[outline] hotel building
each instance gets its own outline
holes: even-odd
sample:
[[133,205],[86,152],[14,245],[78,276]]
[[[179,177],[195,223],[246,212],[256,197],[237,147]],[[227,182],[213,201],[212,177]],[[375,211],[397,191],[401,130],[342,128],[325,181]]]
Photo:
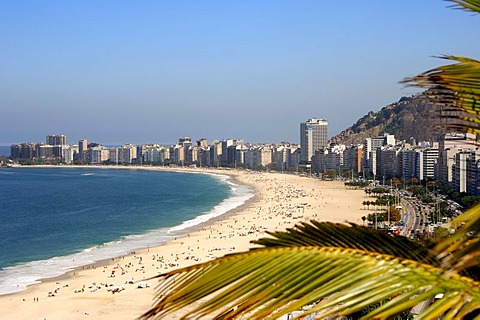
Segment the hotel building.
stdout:
[[46,145],[58,146],[59,145],[66,145],[67,143],[66,136],[64,135],[47,135],[46,138]]
[[325,148],[327,146],[328,134],[328,121],[323,119],[312,118],[300,124],[300,142],[301,154],[300,165],[304,167],[310,167],[312,157],[317,150]]

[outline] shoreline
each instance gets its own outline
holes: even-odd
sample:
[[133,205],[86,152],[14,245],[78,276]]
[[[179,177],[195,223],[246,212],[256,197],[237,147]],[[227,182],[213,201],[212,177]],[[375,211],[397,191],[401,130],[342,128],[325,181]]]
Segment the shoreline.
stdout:
[[[363,191],[346,189],[342,182],[334,181],[325,181],[289,174],[226,170],[198,170],[176,167],[163,170],[228,175],[235,183],[246,184],[253,188],[254,196],[235,208],[185,231],[184,235],[159,246],[145,248],[118,258],[101,260],[87,267],[81,267],[59,277],[45,279],[39,284],[35,284],[20,292],[0,296],[0,302],[4,307],[0,314],[1,319],[26,319],[35,318],[60,319],[64,318],[79,319],[88,315],[101,318],[133,319],[147,311],[153,303],[156,281],[150,282],[148,288],[136,289],[137,284],[160,273],[202,262],[234,252],[246,251],[254,246],[249,241],[267,236],[265,231],[279,231],[312,219],[342,223],[347,220],[361,225]],[[107,290],[121,285],[126,289],[114,294]],[[47,293],[57,291],[54,297],[48,297]],[[124,282],[132,278],[136,279],[133,284]],[[124,169],[140,169],[140,167],[129,168]],[[156,168],[144,167],[151,170]]]
[[[227,175],[217,172],[189,172],[178,170],[160,170],[148,167],[124,167],[110,166],[106,167],[92,166],[47,166],[23,166],[17,168],[38,169],[58,169],[62,170],[75,169],[84,169],[93,172],[98,170],[132,169],[145,171],[168,172],[183,174],[195,173],[202,174],[207,174],[217,183],[229,191],[225,198],[215,205],[205,211],[200,211],[197,215],[171,226],[148,230],[141,233],[130,234],[100,243],[85,247],[76,251],[53,257],[25,262],[17,265],[5,267],[0,280],[1,291],[0,296],[5,296],[25,291],[30,287],[45,282],[56,280],[63,280],[69,275],[86,267],[108,263],[111,259],[127,255],[132,252],[162,245],[167,242],[198,230],[204,225],[210,224],[212,219],[234,213],[240,207],[250,200],[254,196],[253,189],[249,186],[244,185],[231,175]],[[22,270],[19,283],[14,279],[16,267]],[[53,266],[45,273],[42,267],[45,263]],[[232,188],[241,188],[239,192],[232,191]],[[54,264],[59,265],[56,270]]]
[[[38,279],[39,283],[28,285],[27,288],[21,291],[0,295],[0,297],[18,294],[28,290],[31,286],[35,286],[40,284],[49,282],[50,283],[63,281],[67,281],[79,272],[90,269],[102,267],[107,266],[115,259],[122,258],[122,256],[117,256],[113,258],[107,258],[96,261],[92,263],[81,266],[76,267],[72,270],[58,276]],[[244,210],[248,206],[251,201],[252,204],[255,200],[256,196],[256,195],[248,199],[242,204],[233,209],[228,211],[220,216],[213,218],[194,226],[184,229],[185,233],[180,234],[176,236],[175,240],[184,238],[187,234],[196,232],[206,227],[210,224],[212,219],[215,219],[221,217],[227,217],[231,215],[234,215]],[[145,247],[134,249],[137,251],[131,252],[124,256],[135,254],[138,252],[144,252],[147,250],[161,247],[172,239],[163,243],[155,245],[151,247]],[[85,267],[89,267],[86,270]]]

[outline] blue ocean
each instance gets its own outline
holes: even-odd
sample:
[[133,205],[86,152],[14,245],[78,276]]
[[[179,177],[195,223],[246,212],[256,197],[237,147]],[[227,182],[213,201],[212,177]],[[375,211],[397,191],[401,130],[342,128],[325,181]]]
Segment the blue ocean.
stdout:
[[43,278],[59,276],[79,266],[126,254],[137,249],[160,244],[186,232],[192,227],[224,213],[240,205],[253,195],[251,188],[234,183],[228,176],[164,171],[82,168],[0,168],[0,295],[21,290]]

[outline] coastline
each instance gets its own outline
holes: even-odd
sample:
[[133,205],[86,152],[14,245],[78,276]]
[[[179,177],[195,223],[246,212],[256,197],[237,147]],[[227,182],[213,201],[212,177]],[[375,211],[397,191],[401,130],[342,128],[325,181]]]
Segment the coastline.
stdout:
[[[186,207],[188,214],[178,211],[180,207],[157,207],[158,209],[151,207],[146,210],[161,210],[175,216],[184,216],[183,220],[173,217],[173,221],[165,225],[162,221],[170,221],[166,214],[159,214],[151,224],[143,225],[143,228],[131,228],[124,222],[134,219],[138,219],[134,213],[124,219],[121,215],[117,218],[121,232],[112,232],[103,229],[104,221],[94,220],[96,225],[91,227],[95,234],[106,232],[109,236],[87,237],[91,240],[85,241],[84,230],[80,233],[73,231],[75,235],[83,238],[81,243],[70,241],[74,246],[75,250],[69,250],[70,246],[65,246],[57,253],[48,251],[51,247],[43,245],[50,254],[42,254],[41,248],[32,252],[33,256],[28,255],[30,247],[38,248],[38,244],[31,244],[28,236],[24,236],[29,248],[26,248],[26,261],[15,265],[2,265],[0,273],[0,296],[25,290],[29,286],[52,279],[62,278],[64,274],[83,266],[95,264],[100,261],[126,255],[130,252],[150,247],[156,246],[195,230],[209,220],[225,214],[235,207],[244,203],[246,198],[253,196],[251,188],[240,184],[227,175],[198,173],[196,178],[192,174],[177,170],[165,174],[165,180],[159,170],[137,170],[142,168],[131,168],[136,170],[124,170],[130,168],[113,166],[106,167],[90,166],[22,166],[14,169],[34,169],[33,174],[42,176],[46,178],[51,174],[56,177],[57,168],[60,176],[72,177],[89,176],[110,177],[109,173],[102,174],[101,171],[113,171],[128,177],[132,174],[149,177],[161,181],[167,181],[173,179],[180,181],[191,181],[199,179],[206,182],[205,189],[215,193],[218,187],[221,196],[212,194],[213,202],[208,194],[200,189],[198,194],[204,194],[206,201],[202,201],[197,194],[187,190],[183,192],[179,189],[180,194],[188,194],[194,196],[205,204],[212,203],[206,206],[193,203],[199,208],[192,210]],[[4,242],[7,248],[2,257],[3,261],[14,260],[17,254],[13,242]],[[153,191],[144,202],[155,204],[156,195]],[[41,224],[39,229],[30,223],[32,228],[38,230],[49,229],[51,225]],[[115,221],[109,221],[109,225],[117,229]],[[144,204],[125,203],[141,208]],[[183,202],[188,202],[184,196],[178,199]],[[157,184],[159,192],[165,188]],[[8,250],[12,250],[12,257],[9,256]],[[214,189],[210,189],[211,185],[218,185]],[[18,230],[21,234],[25,234],[24,230]],[[108,206],[108,198],[104,204]],[[41,231],[40,236],[46,233]],[[143,212],[138,214],[141,218]],[[136,221],[130,221],[135,225]]]
[[[156,283],[152,280],[148,288],[137,289],[137,283],[160,273],[218,257],[234,252],[246,251],[254,246],[249,241],[266,236],[265,230],[274,231],[284,230],[300,222],[315,219],[324,221],[361,223],[361,203],[364,193],[360,190],[347,190],[340,181],[327,182],[305,177],[279,173],[262,173],[245,171],[179,168],[128,167],[124,169],[166,170],[227,175],[237,183],[248,185],[254,188],[254,196],[241,205],[221,215],[185,231],[185,235],[156,247],[146,248],[122,257],[96,262],[94,268],[90,265],[79,268],[62,276],[51,279],[43,279],[41,283],[29,286],[27,290],[7,295],[0,296],[0,302],[4,307],[0,312],[0,319],[27,319],[36,318],[59,319],[78,319],[86,317],[128,319],[136,318],[151,307],[154,297]],[[121,285],[126,289],[116,294],[107,290]],[[48,292],[57,292],[54,297],[48,297]],[[134,284],[124,282],[134,278]]]

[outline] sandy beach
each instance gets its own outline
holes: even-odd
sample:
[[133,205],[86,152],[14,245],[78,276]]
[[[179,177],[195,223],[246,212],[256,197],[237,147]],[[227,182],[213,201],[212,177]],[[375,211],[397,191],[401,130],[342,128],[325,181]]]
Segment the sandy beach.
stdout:
[[[66,275],[56,279],[47,279],[21,292],[0,296],[0,319],[135,319],[151,307],[154,300],[156,281],[147,279],[161,273],[219,257],[228,253],[246,251],[254,246],[249,241],[266,236],[265,231],[284,230],[300,222],[311,220],[341,222],[348,221],[361,224],[361,217],[367,213],[362,206],[365,194],[362,190],[347,189],[341,181],[321,181],[317,179],[289,174],[225,170],[209,170],[209,173],[228,174],[241,183],[255,187],[255,197],[236,209],[203,225],[183,236],[160,246],[136,251],[128,255],[82,267]],[[169,319],[178,319],[177,315],[173,314]]]

